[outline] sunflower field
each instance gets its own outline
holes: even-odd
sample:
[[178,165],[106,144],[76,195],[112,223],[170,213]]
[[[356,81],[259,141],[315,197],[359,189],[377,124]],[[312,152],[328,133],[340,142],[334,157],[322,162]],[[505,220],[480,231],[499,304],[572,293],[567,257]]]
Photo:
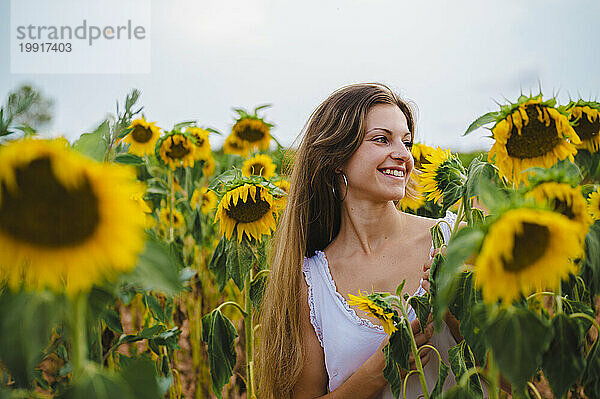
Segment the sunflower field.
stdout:
[[[84,133],[75,141],[39,138],[30,127],[14,124],[10,106],[0,110],[0,371],[0,398],[255,398],[257,393],[254,357],[256,342],[269,332],[261,330],[257,315],[269,270],[269,242],[285,205],[294,150],[282,147],[270,131],[275,126],[260,116],[269,104],[250,111],[238,108],[229,133],[220,132],[199,121],[185,121],[166,129],[143,112],[137,91],[132,91],[110,116],[91,133]],[[416,143],[412,150],[415,163],[410,194],[397,204],[401,210],[438,219],[450,211],[457,215],[450,242],[444,246],[439,224],[431,230],[435,246],[443,249],[436,255],[430,272],[431,292],[419,298],[403,295],[401,281],[395,293],[356,293],[350,301],[380,320],[391,341],[384,349],[387,364],[384,373],[396,397],[401,397],[407,378],[419,378],[425,398],[500,398],[511,392],[514,398],[600,398],[599,300],[600,275],[600,103],[580,100],[561,105],[554,98],[545,100],[540,96],[525,96],[475,120],[464,134],[478,134],[483,127],[489,130],[492,150],[467,162],[449,150]],[[410,305],[424,325],[431,312],[438,328],[449,314],[459,321],[463,340],[450,350],[450,365],[439,360],[439,379],[435,387],[427,387],[419,360],[416,370],[408,370],[410,352],[419,352],[406,317]],[[210,136],[225,135],[223,148],[211,149]],[[458,383],[448,392],[440,390],[450,372]]]

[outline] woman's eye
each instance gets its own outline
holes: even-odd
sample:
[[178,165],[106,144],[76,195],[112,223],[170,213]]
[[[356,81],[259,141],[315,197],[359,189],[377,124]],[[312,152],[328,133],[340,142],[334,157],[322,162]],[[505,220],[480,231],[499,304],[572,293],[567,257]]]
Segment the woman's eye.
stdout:
[[374,140],[382,143],[386,143],[387,142],[387,138],[384,136],[378,136],[380,137],[376,137]]
[[404,142],[405,147],[410,150],[411,148],[412,150],[413,144],[412,142]]

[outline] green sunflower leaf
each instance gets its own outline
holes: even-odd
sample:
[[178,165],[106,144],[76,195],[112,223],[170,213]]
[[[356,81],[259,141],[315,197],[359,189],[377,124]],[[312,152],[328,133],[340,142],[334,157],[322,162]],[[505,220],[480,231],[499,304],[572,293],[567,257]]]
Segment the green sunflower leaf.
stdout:
[[432,226],[430,230],[432,238],[432,241],[435,249],[440,249],[445,242],[443,233],[439,222]]
[[443,316],[445,311],[455,298],[459,281],[460,272],[465,262],[470,255],[476,252],[481,245],[485,234],[479,229],[467,226],[459,230],[456,235],[452,238],[447,249],[445,260],[436,267],[434,275],[435,294],[432,298],[433,312],[436,323],[436,329],[440,329]]
[[119,374],[130,388],[135,398],[156,399],[160,399],[162,396],[159,390],[155,366],[151,360],[137,358],[139,359],[131,359],[127,365],[121,367]]
[[[460,343],[455,346],[451,347],[448,351],[449,360],[452,371],[454,373],[456,382],[458,383],[463,375],[470,369],[477,367],[474,355],[465,340],[463,339]],[[467,380],[467,387],[472,391],[477,392],[479,396],[483,396],[483,391],[480,379],[478,375],[474,374]]]
[[409,365],[410,367],[409,359],[411,351],[411,346],[410,344],[411,340],[409,328],[404,321],[396,326],[398,329],[392,333],[389,339],[389,349],[390,355],[394,361],[400,367],[406,371],[409,371]]
[[394,398],[398,399],[402,391],[403,380],[400,369],[397,363],[395,362],[390,353],[390,343],[383,348],[383,352],[385,357],[385,366],[383,372],[384,376],[390,385],[391,391],[394,396]]
[[268,275],[264,274],[259,277],[251,282],[250,293],[250,298],[255,309],[259,309],[262,299],[266,285],[267,280],[267,276]]
[[227,276],[233,279],[233,280],[240,290],[244,290],[244,281],[246,277],[253,265],[254,259],[254,255],[247,241],[243,239],[238,243],[235,233],[230,241],[228,239],[226,246],[226,264]]
[[585,394],[590,398],[596,398],[600,397],[600,350],[599,339],[596,339],[586,358],[586,364],[582,378],[582,384],[584,387]]
[[473,306],[471,312],[465,312],[465,317],[461,320],[459,328],[461,334],[472,352],[474,357],[478,364],[484,364],[487,347],[487,343],[484,335],[482,326],[485,325],[485,321],[487,316],[487,308],[483,303],[478,303]]
[[483,115],[478,118],[473,122],[471,124],[463,135],[464,136],[481,127],[489,123],[494,122],[495,122],[498,115],[498,112],[494,111],[495,112],[489,112]]
[[443,386],[446,379],[449,373],[449,367],[441,360],[439,366],[438,378],[436,384],[430,394],[430,399],[437,399],[442,397],[443,393]]
[[49,345],[53,330],[60,320],[60,312],[64,311],[58,299],[47,292],[34,293],[24,292],[18,292],[14,293],[5,288],[0,297],[0,361],[9,370],[14,382],[14,388],[32,388],[32,384],[35,374],[35,368],[42,359],[44,349]]
[[154,295],[146,293],[143,297],[144,303],[150,311],[155,320],[164,323],[168,323],[167,317],[163,308],[156,297]]
[[584,280],[588,285],[587,287],[592,297],[600,293],[600,221],[596,221],[591,227],[585,239],[585,257],[582,263],[581,274]]
[[237,332],[231,321],[221,314],[220,310],[216,309],[202,318],[202,340],[208,344],[208,350],[209,362],[213,391],[218,398],[222,399],[221,391],[223,387],[231,378],[236,361],[236,353],[234,343],[235,338],[238,336]]
[[137,265],[131,273],[127,274],[121,275],[120,280],[122,284],[132,285],[136,286],[145,291],[158,291],[167,294],[175,294],[181,291],[183,287],[179,278],[179,268],[177,259],[171,254],[169,249],[155,237],[149,234],[144,252],[139,256]]
[[430,294],[426,293],[421,296],[414,296],[410,297],[408,303],[414,310],[420,323],[421,331],[424,331],[426,326],[428,322],[429,316],[431,313],[431,307],[429,301],[429,295]]
[[110,128],[108,120],[104,120],[92,133],[83,133],[75,143],[71,147],[84,155],[101,162],[103,161],[108,148],[108,144],[104,138],[109,132]]
[[487,322],[484,326],[482,333],[493,353],[496,363],[502,374],[511,384],[514,390],[522,392],[525,388],[527,382],[542,364],[542,357],[548,348],[552,339],[552,330],[548,323],[527,310],[515,307],[510,307],[506,309],[498,309],[488,314]]
[[564,314],[558,314],[552,319],[551,328],[553,337],[548,350],[544,355],[542,368],[545,375],[555,396],[559,398],[563,397],[580,376],[585,368],[585,363],[582,340],[583,336],[579,323],[575,319],[571,318]]
[[[121,375],[106,370],[93,368],[88,370],[79,378],[73,384],[69,386],[67,390],[57,397],[60,399],[79,399],[84,398],[107,399],[119,398],[126,399],[135,399],[136,397],[130,386]],[[135,379],[131,376],[132,380]]]
[[475,297],[475,293],[473,283],[473,272],[462,272],[457,280],[456,289],[453,302],[449,304],[449,311],[455,316],[457,320],[461,321],[469,317],[469,314],[472,307],[472,303]]
[[460,386],[455,386],[443,394],[443,399],[477,399],[481,397],[477,395],[466,387]]
[[227,244],[227,240],[223,236],[217,246],[210,261],[209,266],[209,270],[211,270],[219,286],[219,290],[222,291],[225,285],[229,279],[227,275],[227,256],[225,250]]
[[144,163],[143,159],[140,157],[136,155],[127,153],[121,153],[116,155],[114,161],[121,164],[136,165],[140,165]]

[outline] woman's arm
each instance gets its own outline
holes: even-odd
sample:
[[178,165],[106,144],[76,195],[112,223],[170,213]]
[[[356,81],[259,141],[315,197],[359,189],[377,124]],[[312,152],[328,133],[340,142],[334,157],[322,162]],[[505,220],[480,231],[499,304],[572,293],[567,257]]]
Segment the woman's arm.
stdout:
[[[328,392],[328,378],[325,366],[324,353],[309,318],[308,291],[308,286],[304,282],[301,287],[301,327],[305,344],[304,365],[299,378],[294,387],[292,397],[296,399],[313,398],[369,398],[376,397],[387,384],[387,380],[383,377],[383,370],[385,366],[385,360],[382,350],[387,343],[387,338],[380,346],[345,382],[332,392]],[[417,347],[429,342],[434,329],[427,329],[424,333],[420,331],[420,325],[417,318],[411,325],[414,333]],[[427,363],[431,352],[423,350],[421,354],[421,361],[423,365]],[[411,369],[415,369],[414,360],[411,354]]]

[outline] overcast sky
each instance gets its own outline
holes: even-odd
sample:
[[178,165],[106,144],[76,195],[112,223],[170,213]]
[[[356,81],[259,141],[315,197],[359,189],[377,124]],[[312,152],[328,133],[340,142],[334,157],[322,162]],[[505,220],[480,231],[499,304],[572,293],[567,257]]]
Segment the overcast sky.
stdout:
[[[460,136],[477,116],[497,108],[495,101],[516,100],[521,91],[537,93],[540,82],[545,94],[559,93],[559,100],[566,102],[570,97],[599,98],[600,92],[599,1],[517,0],[494,1],[482,0],[429,1],[379,0],[294,1],[278,0],[151,0],[151,58],[138,60],[151,66],[150,74],[11,74],[9,60],[10,0],[0,0],[0,94],[4,98],[9,90],[25,82],[33,84],[55,100],[55,120],[50,133],[66,135],[70,140],[96,126],[133,87],[142,90],[141,103],[147,118],[168,129],[179,121],[197,119],[201,123],[229,134],[235,116],[232,107],[250,108],[267,102],[274,105],[263,114],[277,126],[272,132],[284,145],[289,145],[299,133],[312,110],[334,90],[349,83],[376,81],[386,83],[418,106],[417,132],[419,140],[431,145],[450,146],[455,150],[486,149],[492,145],[483,130],[466,137]],[[221,141],[215,138],[212,145],[219,145]]]

